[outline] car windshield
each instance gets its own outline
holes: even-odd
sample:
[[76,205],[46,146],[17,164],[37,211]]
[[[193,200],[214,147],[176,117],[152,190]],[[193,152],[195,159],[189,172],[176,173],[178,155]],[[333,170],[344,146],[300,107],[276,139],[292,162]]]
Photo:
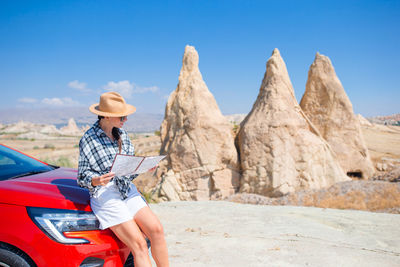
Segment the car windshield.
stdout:
[[47,165],[28,156],[7,147],[0,145],[0,181],[30,175],[36,174],[49,171],[54,169],[54,167]]

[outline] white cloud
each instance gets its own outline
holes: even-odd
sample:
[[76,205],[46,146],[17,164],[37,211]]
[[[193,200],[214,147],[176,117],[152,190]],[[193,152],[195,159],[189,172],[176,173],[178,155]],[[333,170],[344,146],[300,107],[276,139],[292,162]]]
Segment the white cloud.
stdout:
[[143,93],[150,92],[155,93],[159,91],[159,88],[157,86],[147,87],[142,87],[136,86],[135,90],[133,91],[136,93]]
[[108,85],[103,86],[103,90],[104,89],[108,91],[113,91],[117,92],[126,98],[130,98],[133,92],[134,84],[129,82],[128,80],[124,80],[124,81],[115,82],[111,81],[106,84]]
[[66,98],[45,98],[41,100],[41,103],[48,106],[59,107],[65,107],[76,106],[80,105],[79,102],[75,101],[68,97],[64,97]]
[[68,85],[69,87],[77,90],[83,92],[88,93],[86,92],[91,92],[92,90],[86,87],[87,85],[87,84],[83,82],[79,82],[78,80],[75,80],[68,83]]
[[33,104],[38,102],[38,100],[33,98],[21,98],[17,100],[18,102],[23,103],[29,104]]
[[138,93],[137,94],[149,92],[154,93],[159,92],[160,88],[156,86],[146,87],[141,87],[134,84],[134,83],[127,80],[116,82],[112,81],[108,82],[104,87],[103,85],[103,89],[107,91],[114,91],[120,93],[123,97],[127,98],[131,98],[132,94]]

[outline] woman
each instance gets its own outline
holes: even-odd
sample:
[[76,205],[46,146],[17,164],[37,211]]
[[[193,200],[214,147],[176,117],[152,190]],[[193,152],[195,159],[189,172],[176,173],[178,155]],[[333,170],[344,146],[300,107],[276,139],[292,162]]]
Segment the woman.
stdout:
[[167,248],[161,223],[144,201],[132,181],[136,176],[117,177],[110,172],[114,157],[118,153],[134,155],[134,148],[126,131],[122,127],[128,116],[136,111],[135,107],[126,103],[122,96],[115,92],[108,92],[101,95],[99,103],[92,105],[89,109],[92,113],[97,114],[99,119],[83,136],[79,144],[80,151],[78,173],[78,185],[89,189],[91,208],[100,222],[101,229],[110,228],[122,242],[128,246],[134,257],[135,266],[151,266],[146,242],[142,232],[150,239],[152,255],[158,267],[169,266]]

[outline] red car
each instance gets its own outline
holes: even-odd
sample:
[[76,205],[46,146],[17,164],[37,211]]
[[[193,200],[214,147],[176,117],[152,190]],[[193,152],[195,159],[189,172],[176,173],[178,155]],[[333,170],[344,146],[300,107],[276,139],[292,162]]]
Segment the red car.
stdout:
[[110,230],[99,230],[99,223],[92,211],[89,204],[89,194],[87,190],[79,187],[76,182],[77,170],[52,166],[24,154],[8,147],[0,144],[0,266],[79,266],[83,267],[112,266],[133,266],[133,261],[128,248],[116,238]]

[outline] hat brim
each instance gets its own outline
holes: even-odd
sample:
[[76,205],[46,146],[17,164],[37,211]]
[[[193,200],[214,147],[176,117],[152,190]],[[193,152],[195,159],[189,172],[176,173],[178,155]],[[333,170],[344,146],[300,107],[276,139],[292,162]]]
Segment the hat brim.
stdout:
[[127,116],[134,113],[136,110],[136,109],[133,105],[127,104],[125,104],[125,110],[122,112],[117,113],[103,112],[99,110],[98,111],[99,105],[99,103],[95,103],[97,104],[94,104],[89,107],[89,111],[97,115],[103,116],[106,117],[118,117]]

